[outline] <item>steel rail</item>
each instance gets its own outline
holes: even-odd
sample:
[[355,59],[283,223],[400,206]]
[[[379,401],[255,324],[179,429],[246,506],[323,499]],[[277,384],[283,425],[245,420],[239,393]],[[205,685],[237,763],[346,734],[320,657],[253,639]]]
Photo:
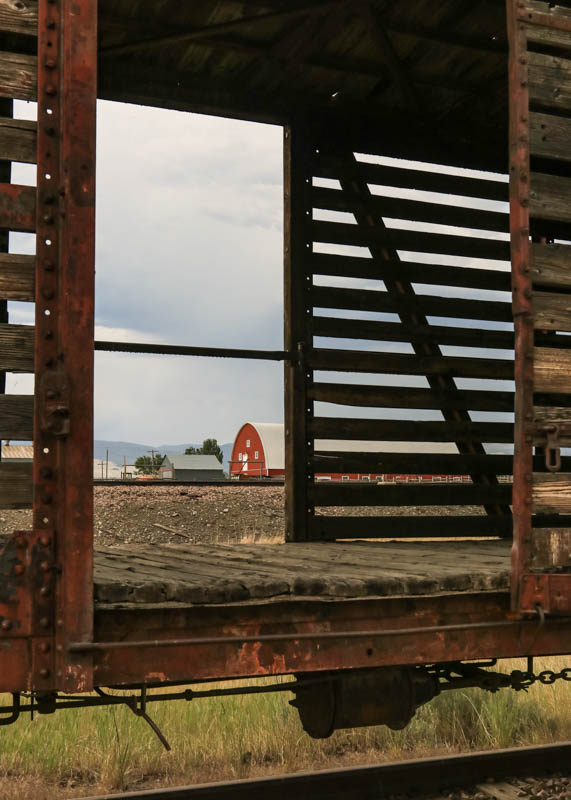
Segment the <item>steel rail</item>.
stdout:
[[124,479],[93,479],[93,485],[98,486],[107,486],[114,487],[118,486],[129,487],[133,486],[140,487],[156,486],[165,487],[229,487],[240,486],[245,487],[252,486],[257,487],[261,486],[268,487],[273,486],[284,487],[284,479],[277,479],[269,478],[264,480],[258,479],[223,480],[217,481],[177,480],[154,479],[150,480]]
[[241,780],[180,787],[93,796],[84,800],[213,800],[292,800],[344,800],[348,797],[356,797],[360,800],[376,800],[396,791],[400,795],[413,791],[419,796],[435,789],[465,786],[490,778],[524,777],[569,769],[571,762],[571,741],[557,744],[497,750],[443,757],[437,757],[323,771],[317,771],[248,780]]

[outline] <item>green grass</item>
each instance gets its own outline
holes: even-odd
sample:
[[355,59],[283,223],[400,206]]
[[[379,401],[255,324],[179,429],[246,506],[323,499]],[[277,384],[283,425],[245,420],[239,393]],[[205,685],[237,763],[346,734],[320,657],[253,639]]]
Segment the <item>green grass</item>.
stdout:
[[[288,703],[292,696],[286,693],[149,704],[149,711],[174,748],[166,753],[148,726],[123,706],[63,712],[30,720],[27,714],[14,725],[0,730],[0,798],[22,796],[21,791],[12,795],[2,784],[17,786],[20,781],[38,781],[46,790],[40,797],[77,796],[106,789],[121,790],[150,780],[177,783],[211,780],[378,761],[449,752],[571,739],[571,684],[560,681],[552,686],[533,686],[528,693],[503,690],[493,695],[477,689],[446,692],[418,711],[410,726],[399,732],[380,727],[336,732],[330,739],[317,741],[304,734],[295,711]],[[565,659],[544,660],[540,666],[560,669]],[[522,668],[521,662],[503,662],[502,669]]]

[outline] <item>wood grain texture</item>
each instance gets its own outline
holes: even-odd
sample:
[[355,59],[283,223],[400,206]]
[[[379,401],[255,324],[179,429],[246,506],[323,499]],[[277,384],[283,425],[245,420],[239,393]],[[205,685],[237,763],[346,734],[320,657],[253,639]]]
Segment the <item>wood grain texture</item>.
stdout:
[[542,106],[566,110],[571,109],[571,60],[551,55],[529,52],[528,56],[529,72],[529,91],[530,101],[540,103]]
[[513,427],[512,423],[492,422],[414,421],[404,420],[351,419],[328,417],[315,417],[309,424],[309,434],[317,439],[363,440],[372,441],[449,442],[469,441],[513,443]]
[[507,590],[509,583],[509,543],[497,541],[481,542],[417,542],[291,543],[280,545],[220,545],[214,550],[207,545],[157,546],[150,553],[147,547],[139,545],[114,548],[98,548],[95,553],[94,583],[96,603],[208,604],[232,602],[249,602],[281,597],[306,597],[341,598],[439,593],[443,591],[476,591]]
[[0,227],[11,231],[28,232],[34,232],[36,227],[36,188],[27,186],[21,186],[16,184],[0,183]]
[[35,256],[0,253],[0,298],[15,301],[33,302],[35,298]]
[[33,411],[34,399],[32,395],[7,395],[0,395],[0,439],[33,440]]
[[539,392],[571,394],[571,351],[557,348],[534,348],[534,391]]
[[532,172],[530,182],[530,216],[539,219],[550,220],[567,223],[571,221],[571,178]]
[[547,529],[541,529],[537,528],[533,530],[531,557],[531,569],[541,571],[550,570],[556,567],[571,567],[571,528]]
[[571,288],[571,246],[559,244],[544,244],[532,243],[532,274],[534,284],[549,287]]
[[565,50],[571,51],[571,35],[568,31],[560,30],[555,28],[537,25],[528,25],[526,28],[526,34],[528,41],[538,44],[545,45],[551,47],[556,47]]
[[32,121],[6,118],[0,118],[0,159],[28,163],[36,163],[37,157],[37,123]]
[[540,330],[571,331],[571,294],[562,294],[543,292],[535,292],[533,298],[533,303],[534,327]]
[[530,115],[530,151],[532,155],[568,162],[571,161],[571,149],[569,145],[571,134],[571,119],[553,114],[546,114],[533,111]]
[[32,464],[28,463],[21,464],[13,462],[4,463],[0,462],[0,509],[22,509],[31,508],[33,497]]
[[566,514],[571,513],[571,473],[558,473],[554,474],[540,473],[534,473],[533,478],[533,488],[532,492],[533,502],[533,511],[536,513],[557,513]]
[[33,56],[2,51],[0,55],[0,97],[32,101],[36,99],[37,85],[37,58]]
[[34,372],[34,326],[14,325],[3,323],[0,326],[0,371],[15,372]]
[[0,31],[7,33],[13,33],[32,36],[37,36],[38,10],[38,4],[33,0],[0,0]]

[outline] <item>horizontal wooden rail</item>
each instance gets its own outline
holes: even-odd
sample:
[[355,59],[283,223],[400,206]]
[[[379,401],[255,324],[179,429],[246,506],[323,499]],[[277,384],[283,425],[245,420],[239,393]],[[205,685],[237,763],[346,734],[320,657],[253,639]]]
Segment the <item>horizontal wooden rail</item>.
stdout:
[[97,340],[95,344],[95,351],[172,355],[251,359],[275,361],[290,360],[290,354],[285,351],[277,351],[245,349],[200,347],[124,342]]
[[309,424],[309,435],[316,439],[330,439],[378,441],[443,442],[475,441],[497,443],[513,443],[513,427],[512,423],[494,422],[470,422],[358,419],[350,419],[331,417],[315,417]]
[[[532,173],[530,179],[530,216],[543,220],[550,220],[565,223],[571,222],[571,178],[537,173]],[[561,235],[566,235],[564,230]]]
[[36,228],[36,188],[14,184],[0,183],[0,228],[23,232],[34,232]]
[[536,392],[571,394],[571,350],[542,347],[536,348],[534,350],[534,388]]
[[[469,319],[479,319],[508,322],[513,320],[510,302],[465,299],[418,294],[413,297],[406,295],[406,310],[414,309],[427,316],[432,316]],[[399,313],[405,306],[403,299],[385,291],[318,286],[311,291],[311,301],[314,307],[393,313]]]
[[537,103],[546,108],[551,108],[563,110],[571,110],[571,60],[535,52],[528,52],[529,74],[529,95],[531,103]]
[[535,292],[533,298],[534,320],[534,327],[541,330],[571,331],[571,294],[564,294],[541,292]]
[[534,284],[554,288],[571,288],[571,270],[568,269],[571,262],[571,246],[559,244],[533,244],[532,246],[532,274]]
[[511,292],[510,271],[505,271],[437,265],[419,262],[386,260],[381,263],[377,260],[356,256],[343,256],[331,254],[313,253],[307,263],[313,274],[354,278],[382,280],[387,279],[409,281],[413,283],[482,289]]
[[36,100],[37,86],[37,57],[35,56],[2,51],[0,55],[0,97],[29,101]]
[[16,395],[4,394],[0,396],[0,439],[33,440],[33,413],[34,399],[32,395]]
[[0,253],[0,298],[8,300],[33,302],[35,298],[35,260],[34,256]]
[[[508,454],[493,454],[415,453],[412,445],[410,452],[379,452],[345,451],[321,450],[317,441],[316,452],[310,458],[312,469],[317,473],[391,474],[430,475],[458,475],[481,474],[511,475],[513,467],[513,457]],[[537,456],[534,468],[541,469],[544,465],[545,459]],[[571,459],[567,459],[567,463],[571,466]]]
[[37,123],[32,121],[7,118],[0,118],[0,160],[15,161],[27,163],[36,163],[37,157]]
[[22,509],[31,508],[33,497],[32,463],[21,463],[10,462],[4,463],[0,461],[0,509]]
[[29,326],[0,323],[0,371],[17,372],[34,372],[34,326]]
[[37,35],[38,13],[38,5],[36,0],[19,0],[15,3],[14,0],[0,0],[0,32],[33,36]]
[[432,538],[501,537],[512,538],[512,518],[508,514],[501,516],[484,515],[480,516],[378,516],[363,517],[351,516],[334,516],[316,515],[311,517],[308,524],[310,537],[325,540],[359,538],[367,539],[394,538]]
[[316,506],[421,506],[507,504],[511,502],[512,488],[511,484],[470,484],[456,483],[422,484],[409,483],[397,485],[392,484],[333,482],[314,483],[309,486],[309,501]]
[[544,474],[534,473],[532,494],[533,500],[533,509],[535,513],[553,514],[571,514],[571,473]]
[[568,145],[571,138],[571,119],[550,114],[536,113],[530,113],[530,149],[532,154],[545,158],[568,162],[571,161],[571,153]]
[[[315,370],[350,372],[365,372],[391,374],[422,375],[448,375],[454,377],[463,377],[510,380],[513,376],[513,362],[509,360],[455,357],[403,355],[390,353],[331,349],[315,349],[309,353],[307,366]],[[542,391],[559,391],[556,389],[538,389]],[[566,359],[571,363],[571,352]],[[567,353],[563,350],[558,352]]]

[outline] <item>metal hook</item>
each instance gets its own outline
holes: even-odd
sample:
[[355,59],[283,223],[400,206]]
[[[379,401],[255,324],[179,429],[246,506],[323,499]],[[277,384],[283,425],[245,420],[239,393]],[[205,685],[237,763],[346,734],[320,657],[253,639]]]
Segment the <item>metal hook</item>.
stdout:
[[12,700],[13,702],[11,711],[12,713],[8,717],[0,716],[0,726],[5,726],[13,723],[17,721],[20,715],[20,693],[12,693]]

